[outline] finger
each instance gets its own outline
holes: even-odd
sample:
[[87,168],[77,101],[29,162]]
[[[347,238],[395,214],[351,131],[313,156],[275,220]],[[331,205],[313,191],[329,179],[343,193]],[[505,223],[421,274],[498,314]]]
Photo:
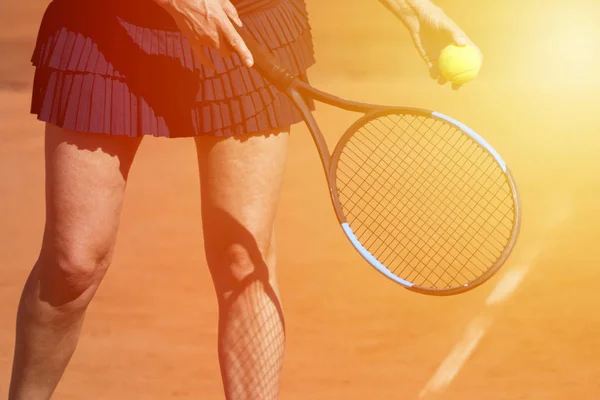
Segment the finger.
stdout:
[[182,32],[188,40],[192,53],[195,59],[207,68],[213,71],[215,70],[214,66],[212,62],[208,57],[206,50],[209,46],[213,46],[213,40],[206,36],[200,36],[196,34],[197,33],[190,29],[182,29]]
[[435,67],[433,67],[429,69],[429,74],[432,79],[437,80],[439,76],[439,70]]
[[469,41],[465,34],[461,31],[452,31],[452,38],[454,42],[457,46],[464,46],[470,43],[469,42]]
[[452,38],[453,41],[456,45],[461,46],[470,45],[475,48],[479,55],[481,60],[483,60],[483,55],[480,49],[474,43],[461,29],[457,27],[453,27],[451,30]]
[[429,56],[422,43],[420,36],[418,32],[413,32],[412,35],[413,42],[415,47],[423,60],[427,65],[430,70],[435,67]]
[[454,83],[452,85],[452,90],[456,90],[455,91],[459,90],[462,86],[462,84],[458,84]]
[[447,83],[448,82],[444,77],[440,75],[437,80],[437,82],[441,85],[443,85]]
[[228,17],[233,21],[240,27],[244,26],[243,25],[236,8],[229,0],[226,0],[223,5],[223,9]]
[[455,45],[460,46],[464,46],[469,44],[469,39],[466,34],[455,22],[450,19],[446,19],[442,24],[442,29],[450,34]]
[[215,72],[216,69],[213,62],[212,61],[208,56],[205,51],[206,47],[201,46],[197,45],[193,45],[195,46],[192,46],[192,51],[194,55],[201,64],[205,67],[213,72]]
[[192,29],[193,35],[193,41],[195,46],[205,46],[213,48],[218,49],[221,39],[218,25],[213,26],[202,28],[204,29],[198,28],[203,26],[202,22],[193,17],[192,21],[193,25]]
[[234,46],[231,45],[223,34],[221,34],[220,37],[218,52],[223,58],[231,56],[234,52]]
[[429,74],[432,79],[437,80],[440,76],[440,72],[436,62],[434,63],[432,63],[432,65],[429,69]]
[[254,60],[252,54],[246,45],[241,37],[228,19],[222,24],[223,33],[226,43],[230,46],[234,53],[238,54],[242,61],[245,66],[250,67],[254,64]]

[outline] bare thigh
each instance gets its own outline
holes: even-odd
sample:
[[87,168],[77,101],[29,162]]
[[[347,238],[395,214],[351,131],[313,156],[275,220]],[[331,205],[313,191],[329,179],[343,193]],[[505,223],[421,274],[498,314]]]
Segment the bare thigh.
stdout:
[[275,277],[275,247],[274,224],[286,159],[289,133],[285,132],[276,134],[247,136],[243,139],[233,138],[197,138],[197,147],[201,182],[203,223],[207,258],[219,296],[229,296],[239,283],[250,276],[269,282],[270,286],[277,292]]
[[110,261],[114,246],[128,174],[141,139],[137,139],[66,131],[56,126],[47,124],[45,149],[46,171],[46,222],[40,262],[41,274],[40,296],[50,303],[60,304],[70,301],[86,292],[93,292]]

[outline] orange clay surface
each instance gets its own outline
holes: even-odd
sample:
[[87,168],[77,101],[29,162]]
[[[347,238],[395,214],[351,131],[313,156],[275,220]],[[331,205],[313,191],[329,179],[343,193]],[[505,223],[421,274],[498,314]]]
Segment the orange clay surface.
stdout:
[[[308,74],[317,87],[366,101],[418,106],[438,110],[462,120],[484,135],[501,153],[512,170],[521,190],[524,214],[521,237],[510,260],[498,276],[473,292],[450,298],[436,298],[410,293],[382,277],[363,261],[344,237],[331,210],[317,154],[304,126],[295,126],[278,217],[279,275],[287,321],[288,339],[281,398],[290,400],[321,399],[415,399],[477,315],[484,312],[494,320],[470,358],[444,391],[430,394],[425,398],[455,400],[589,400],[600,399],[600,226],[600,164],[598,50],[600,34],[592,17],[600,12],[598,2],[573,0],[569,2],[521,1],[486,2],[467,0],[438,2],[471,36],[486,56],[480,78],[455,93],[429,79],[404,30],[376,1],[309,0],[318,63]],[[197,171],[192,140],[144,140],[131,174],[114,262],[90,309],[80,345],[56,393],[55,399],[223,399],[216,357],[216,304],[202,249]],[[7,396],[14,337],[14,317],[20,291],[39,249],[44,219],[43,125],[28,114],[31,71],[28,61],[45,1],[3,0],[0,7],[0,193],[0,399]],[[523,282],[505,302],[487,309],[484,301],[505,274],[525,264],[531,267]],[[354,116],[319,106],[316,114],[332,146]],[[558,212],[568,217],[547,229],[549,216]]]

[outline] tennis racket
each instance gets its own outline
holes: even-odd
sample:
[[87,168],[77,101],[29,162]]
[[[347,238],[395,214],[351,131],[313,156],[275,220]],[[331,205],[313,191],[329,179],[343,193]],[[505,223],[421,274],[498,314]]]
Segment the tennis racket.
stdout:
[[[332,205],[342,229],[350,242],[366,261],[386,277],[412,291],[432,295],[451,295],[466,292],[484,283],[498,271],[508,258],[518,237],[521,215],[517,188],[509,170],[497,151],[474,131],[459,121],[437,112],[414,108],[375,105],[346,100],[319,90],[298,79],[248,33],[239,31],[254,58],[254,66],[262,75],[290,98],[302,115],[318,150],[329,188]],[[307,98],[362,115],[344,133],[331,154],[307,103]]]

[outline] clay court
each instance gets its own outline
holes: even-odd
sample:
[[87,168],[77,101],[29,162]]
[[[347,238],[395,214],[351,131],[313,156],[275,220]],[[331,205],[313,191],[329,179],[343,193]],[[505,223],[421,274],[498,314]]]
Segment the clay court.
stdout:
[[[455,92],[430,80],[403,27],[375,1],[309,0],[318,64],[308,72],[314,86],[358,100],[431,108],[463,120],[482,135],[504,156],[520,188],[524,216],[520,239],[506,267],[483,287],[459,296],[438,298],[412,293],[387,280],[361,259],[341,232],[331,208],[313,142],[302,125],[294,126],[284,188],[278,214],[279,273],[288,334],[281,399],[399,399],[489,400],[520,399],[552,400],[600,398],[600,295],[597,288],[600,277],[600,208],[597,198],[600,193],[600,148],[598,98],[600,91],[600,33],[595,16],[600,15],[600,5],[591,0],[549,3],[541,0],[486,2],[471,0],[437,1],[470,35],[486,56],[480,79]],[[216,355],[217,306],[203,252],[199,200],[200,193],[193,141],[145,138],[131,173],[114,262],[88,313],[80,344],[54,399],[223,399]],[[28,61],[45,2],[5,0],[0,5],[0,240],[0,397],[7,397],[14,336],[14,317],[20,291],[39,250],[44,220],[43,125],[28,114],[32,71]],[[332,146],[354,116],[319,105],[316,114]],[[508,297],[488,306],[486,301],[498,285],[517,273],[523,273]]]

